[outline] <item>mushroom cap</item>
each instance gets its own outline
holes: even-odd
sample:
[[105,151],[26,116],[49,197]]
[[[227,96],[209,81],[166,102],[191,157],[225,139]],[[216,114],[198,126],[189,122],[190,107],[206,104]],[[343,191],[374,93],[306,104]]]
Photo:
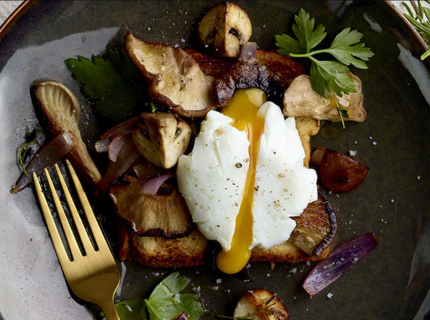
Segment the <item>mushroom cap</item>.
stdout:
[[176,187],[164,184],[156,195],[150,195],[142,193],[142,189],[146,182],[142,181],[130,176],[126,176],[125,179],[129,184],[115,186],[110,189],[110,196],[113,200],[118,214],[133,230],[137,234],[141,236],[160,236],[168,238],[174,238],[185,237],[193,231],[194,227],[190,214],[183,198]]
[[179,156],[183,154],[187,148],[191,137],[191,128],[186,122],[172,114],[160,112],[153,113],[141,113],[141,121],[137,122],[133,130],[133,137],[136,147],[144,158],[159,167],[166,169],[172,168],[177,163]]
[[125,44],[126,52],[135,64],[141,71],[149,83],[148,91],[154,100],[159,103],[171,108],[172,111],[180,115],[188,117],[204,117],[208,111],[217,107],[212,98],[211,88],[213,81],[213,77],[205,75],[195,60],[182,49],[156,43],[147,42],[136,38],[129,32],[125,38]]
[[101,179],[101,175],[89,154],[86,146],[82,139],[78,126],[80,115],[80,105],[74,94],[66,87],[60,83],[52,81],[37,83],[32,89],[37,102],[38,109],[40,110],[47,121],[48,128],[50,133],[55,136],[67,132],[71,135],[75,143],[75,146],[67,157],[78,172],[81,178],[88,182],[95,184]]
[[[317,94],[312,88],[311,82],[309,76],[302,75],[295,78],[284,94],[283,105],[284,103],[283,112],[285,116],[302,116],[320,120],[329,120],[335,122],[340,122],[341,120],[335,101],[331,99],[327,99]],[[343,109],[347,111],[348,117],[342,117],[346,121],[353,121],[362,122],[366,119],[367,113],[364,107],[364,103],[362,91],[362,83],[358,76],[350,72],[345,74],[352,79],[357,92],[348,94],[341,97],[336,97],[339,102],[339,106]]]
[[212,45],[218,55],[226,57],[235,58],[239,56],[240,48],[243,45],[251,38],[252,32],[252,26],[249,18],[245,11],[234,3],[225,1],[211,8],[200,23],[198,31],[199,37],[203,45]]
[[235,309],[234,314],[235,318],[251,316],[253,320],[289,320],[289,313],[286,307],[276,293],[263,289],[258,289],[256,290],[251,290],[246,292],[239,301]]

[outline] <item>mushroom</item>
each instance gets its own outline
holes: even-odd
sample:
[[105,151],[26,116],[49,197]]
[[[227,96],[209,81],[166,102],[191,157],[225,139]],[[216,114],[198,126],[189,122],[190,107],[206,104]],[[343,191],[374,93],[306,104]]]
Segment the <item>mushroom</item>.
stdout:
[[50,133],[54,136],[67,132],[71,135],[75,145],[67,156],[70,161],[82,179],[88,183],[96,184],[100,181],[101,177],[100,173],[89,154],[86,146],[82,140],[80,132],[78,127],[80,115],[80,105],[77,99],[71,91],[61,83],[50,81],[37,83],[32,89],[34,96],[37,101],[37,106],[47,121],[48,126]]
[[234,318],[247,317],[247,319],[260,320],[289,320],[289,313],[286,307],[276,293],[263,289],[256,289],[258,290],[247,291],[238,302],[234,312]]
[[310,256],[319,256],[329,249],[337,231],[337,226],[336,217],[332,207],[323,193],[319,191],[319,195],[318,200],[311,203],[308,206],[300,216],[291,218],[296,221],[296,226],[291,235],[288,241],[295,245]]
[[114,186],[110,190],[110,196],[114,202],[117,213],[133,230],[137,234],[141,236],[160,236],[168,238],[174,238],[185,237],[193,231],[194,227],[190,214],[183,198],[176,187],[165,184],[160,188],[157,194],[153,195],[145,194],[142,190],[146,182],[137,179],[131,176],[126,176],[124,180],[130,184]]
[[344,111],[343,120],[362,122],[366,119],[367,114],[363,104],[362,83],[358,76],[350,72],[345,74],[352,79],[357,92],[339,97],[338,96],[327,99],[317,94],[312,88],[310,79],[307,75],[302,75],[294,79],[291,84],[285,92],[283,101],[284,105],[283,112],[285,116],[302,116],[320,120],[329,120],[335,122],[340,122],[341,120],[334,98],[338,99],[339,107]]
[[299,134],[301,142],[305,152],[304,165],[305,167],[309,168],[309,164],[311,156],[311,150],[310,137],[315,135],[319,132],[320,126],[320,121],[314,119],[303,117],[296,117],[296,128]]
[[244,45],[250,38],[252,34],[252,27],[250,19],[243,9],[233,3],[226,1],[215,6],[205,15],[199,25],[198,34],[203,45],[213,46],[217,54],[224,57],[236,58],[239,54],[241,45]]
[[148,91],[152,98],[157,102],[171,108],[173,112],[186,117],[204,117],[209,110],[217,108],[212,100],[211,89],[213,81],[213,77],[205,75],[196,62],[192,57],[180,48],[173,48],[169,46],[155,43],[148,42],[135,38],[130,31],[125,38],[125,47],[127,53],[134,63],[141,71],[149,83]]
[[159,167],[166,169],[172,168],[177,163],[179,156],[183,154],[187,148],[191,137],[191,128],[186,122],[172,114],[160,112],[153,113],[141,113],[141,121],[137,122],[133,130],[133,138],[136,146],[141,155],[147,160]]
[[[212,87],[216,101],[219,105],[224,105],[231,99],[237,89],[243,89],[255,87],[259,88],[265,92],[269,96],[273,95],[276,96],[277,92],[284,92],[293,80],[305,71],[302,67],[288,57],[282,56],[275,52],[271,52],[262,50],[256,50],[257,44],[249,42],[242,47],[239,59],[227,69],[215,75],[215,80]],[[212,67],[210,71],[214,73],[216,69]],[[197,56],[197,62],[201,58]]]

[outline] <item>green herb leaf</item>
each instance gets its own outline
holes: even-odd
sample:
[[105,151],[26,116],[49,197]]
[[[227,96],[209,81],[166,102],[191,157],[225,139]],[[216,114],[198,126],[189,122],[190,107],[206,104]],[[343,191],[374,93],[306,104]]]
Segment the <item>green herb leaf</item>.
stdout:
[[[121,320],[148,320],[146,308],[144,301],[139,299],[135,299],[133,300],[129,300],[120,302],[115,305],[116,310]],[[103,312],[100,314],[104,318],[101,320],[107,320]]]
[[365,47],[365,43],[359,43],[363,36],[364,35],[356,30],[352,30],[352,32],[350,28],[345,28],[342,32],[338,34],[331,45],[329,49],[325,50],[320,50],[332,54],[335,58],[345,65],[349,65],[351,64],[358,68],[363,69],[367,69],[367,65],[362,61],[368,61],[374,54],[369,48]]
[[[311,83],[314,91],[320,95],[328,99],[331,92],[335,92],[339,96],[351,93],[356,91],[352,79],[343,74],[349,72],[348,66],[352,64],[354,66],[361,69],[367,69],[366,63],[374,54],[365,44],[360,42],[363,36],[359,31],[346,28],[336,36],[329,48],[312,51],[312,49],[319,45],[326,36],[325,27],[320,25],[314,29],[315,21],[309,14],[302,9],[299,12],[295,17],[295,24],[291,27],[298,40],[286,35],[276,36],[276,44],[279,48],[278,53],[294,57],[309,58],[312,62],[310,72]],[[323,53],[330,54],[339,61],[321,61],[315,58],[315,55]]]
[[[180,292],[186,288],[191,279],[184,277],[180,277],[177,271],[160,282],[153,291],[148,299],[143,300],[139,299],[123,301],[115,305],[117,312],[122,320],[170,320],[183,312],[186,312],[190,320],[198,320],[205,312],[203,305],[198,296],[194,294],[180,294]],[[103,312],[100,316],[104,317]]]
[[275,35],[276,43],[277,46],[281,48],[277,50],[277,52],[283,55],[287,55],[291,53],[302,53],[303,49],[300,44],[296,39],[294,39],[288,35],[284,34],[280,35]]
[[172,274],[162,281],[154,290],[150,296],[145,302],[147,308],[150,314],[150,320],[170,320],[182,312],[186,312],[190,320],[196,320],[205,313],[201,303],[198,301],[198,297],[193,294],[179,294],[179,292],[186,288],[190,281],[188,278],[179,276],[178,272]]
[[301,47],[307,53],[316,46],[324,39],[326,35],[324,26],[320,25],[314,30],[315,20],[314,18],[310,18],[310,16],[302,7],[296,17],[295,15],[295,23],[292,27],[294,33],[298,39]]
[[109,50],[107,59],[97,56],[93,56],[91,60],[84,58],[80,56],[76,59],[69,59],[65,60],[66,67],[72,72],[73,78],[82,84],[82,91],[85,96],[95,104],[95,109],[104,116],[108,116],[115,121],[119,121],[123,120],[142,106],[146,100],[141,86],[137,83],[140,77],[139,72],[125,53],[121,50]]

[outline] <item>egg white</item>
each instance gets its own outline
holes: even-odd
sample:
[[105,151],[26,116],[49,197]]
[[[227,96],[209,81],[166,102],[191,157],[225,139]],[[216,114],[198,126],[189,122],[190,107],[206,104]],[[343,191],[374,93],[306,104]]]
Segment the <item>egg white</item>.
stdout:
[[200,132],[195,141],[192,153],[188,155],[183,155],[179,158],[177,170],[178,187],[185,199],[194,221],[203,235],[208,239],[218,241],[224,250],[229,250],[235,229],[235,223],[240,207],[244,192],[246,178],[249,167],[249,142],[245,132],[239,130],[230,125],[232,119],[215,111],[210,111],[202,123]]
[[300,215],[310,202],[317,200],[317,190],[316,186],[317,176],[316,171],[303,166],[303,161],[305,154],[298,132],[295,126],[295,118],[291,117],[285,120],[280,108],[272,102],[267,102],[259,109],[259,115],[265,119],[264,129],[260,141],[260,146],[256,171],[253,210],[253,240],[252,247],[256,246],[266,249],[286,241],[297,224],[291,217]]
[[[202,123],[201,130],[190,155],[183,155],[179,158],[177,172],[178,186],[185,199],[194,221],[204,236],[208,239],[218,241],[226,252],[230,248],[236,225],[236,220],[244,194],[246,178],[249,167],[249,142],[245,133],[231,126],[232,119],[215,111],[210,111]],[[264,127],[260,142],[256,171],[253,207],[253,241],[251,247],[269,248],[288,240],[296,224],[291,217],[300,215],[310,202],[317,200],[316,171],[303,167],[304,151],[293,116],[285,120],[280,108],[272,102],[267,102],[260,107],[259,115],[265,119]]]

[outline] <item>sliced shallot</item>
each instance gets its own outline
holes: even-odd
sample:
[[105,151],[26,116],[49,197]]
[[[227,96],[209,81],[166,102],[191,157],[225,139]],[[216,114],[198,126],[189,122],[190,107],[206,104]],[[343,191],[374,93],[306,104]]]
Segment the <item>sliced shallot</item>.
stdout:
[[127,134],[131,132],[133,125],[140,119],[140,115],[136,117],[132,118],[121,123],[117,125],[111,129],[101,136],[101,139],[96,142],[95,147],[96,151],[100,153],[107,152],[109,151],[109,147],[110,143],[114,140],[114,138],[120,135]]
[[303,284],[303,288],[312,296],[314,296],[343,275],[360,261],[379,244],[374,234],[367,233],[352,240],[335,249],[327,258],[319,262],[308,275]]
[[109,153],[109,159],[114,162],[118,161],[117,160],[118,155],[125,142],[127,139],[127,135],[125,134],[121,134],[117,136],[116,136],[109,145],[108,149]]
[[75,144],[71,136],[67,131],[57,136],[39,150],[27,165],[24,172],[21,175],[15,185],[11,188],[11,193],[16,193],[28,186],[31,182],[29,178],[35,171],[38,176],[43,172],[44,168],[49,167],[56,163],[60,159],[70,152],[74,148]]
[[96,196],[103,196],[106,192],[118,178],[128,170],[131,166],[136,165],[143,160],[137,149],[135,145],[131,134],[127,134],[124,142],[122,147],[119,151],[117,157],[116,162],[110,161],[106,171],[100,182],[98,184],[98,188],[96,192]]
[[166,180],[175,176],[172,172],[168,172],[152,179],[146,182],[142,189],[143,194],[153,195],[157,194],[158,191],[161,186]]

